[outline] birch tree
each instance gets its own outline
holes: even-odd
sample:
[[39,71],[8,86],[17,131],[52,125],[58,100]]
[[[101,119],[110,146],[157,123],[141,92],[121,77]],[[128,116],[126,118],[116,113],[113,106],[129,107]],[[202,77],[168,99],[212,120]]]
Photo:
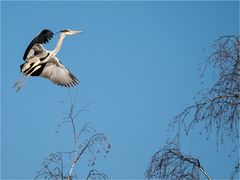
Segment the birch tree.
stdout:
[[[205,178],[210,179],[210,177],[200,164],[200,160],[189,155],[184,155],[181,151],[180,137],[181,129],[188,135],[190,131],[194,129],[197,124],[203,126],[202,131],[206,132],[208,138],[212,132],[217,132],[216,143],[218,148],[227,138],[230,138],[234,145],[233,151],[239,151],[239,133],[240,111],[240,40],[239,36],[233,35],[229,35],[227,36],[223,36],[217,39],[214,43],[212,52],[209,57],[208,57],[202,73],[202,77],[206,72],[209,69],[214,71],[213,76],[214,82],[212,87],[203,90],[198,93],[195,98],[195,102],[178,114],[170,124],[170,130],[178,129],[176,137],[160,150],[153,155],[146,173],[146,178],[175,179],[179,180],[184,179],[200,179],[199,173],[202,173]],[[238,158],[230,179],[239,178],[240,163]]]
[[78,173],[79,171],[76,166],[81,160],[82,156],[90,155],[88,166],[92,167],[95,165],[97,158],[98,154],[103,154],[104,158],[108,154],[112,146],[108,143],[106,135],[104,133],[98,132],[88,123],[85,123],[81,129],[76,126],[76,122],[80,113],[86,110],[86,108],[92,103],[87,103],[79,109],[77,107],[79,99],[75,97],[75,101],[71,101],[70,108],[67,113],[64,113],[65,115],[59,127],[66,123],[70,123],[72,130],[72,142],[73,146],[70,151],[66,152],[60,151],[55,153],[51,153],[42,163],[42,167],[38,170],[34,179],[60,179],[64,180],[79,179],[77,178],[84,179],[82,178],[89,179],[108,179],[107,175],[94,169],[90,170],[86,177],[78,177]]

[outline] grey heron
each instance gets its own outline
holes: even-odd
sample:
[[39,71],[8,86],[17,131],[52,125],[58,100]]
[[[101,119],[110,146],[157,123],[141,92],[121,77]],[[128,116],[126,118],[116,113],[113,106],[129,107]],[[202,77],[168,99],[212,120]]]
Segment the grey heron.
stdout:
[[23,60],[26,62],[19,66],[23,76],[15,83],[14,87],[18,86],[17,87],[17,92],[19,91],[26,81],[28,77],[33,76],[38,76],[46,78],[52,81],[53,83],[61,86],[70,87],[77,85],[79,82],[75,76],[62,64],[56,56],[60,49],[63,41],[66,36],[69,35],[79,34],[82,31],[68,30],[70,29],[60,31],[61,33],[55,48],[51,51],[47,51],[42,45],[45,44],[50,40],[51,40],[53,36],[53,32],[47,29],[44,29],[32,40],[25,51],[23,58]]

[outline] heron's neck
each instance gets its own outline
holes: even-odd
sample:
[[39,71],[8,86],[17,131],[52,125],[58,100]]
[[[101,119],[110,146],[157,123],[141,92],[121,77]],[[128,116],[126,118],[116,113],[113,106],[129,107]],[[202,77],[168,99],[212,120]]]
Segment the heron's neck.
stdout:
[[62,33],[59,38],[56,46],[54,50],[51,51],[52,56],[55,56],[58,52],[60,49],[62,45],[63,40],[65,37],[64,33],[63,35]]

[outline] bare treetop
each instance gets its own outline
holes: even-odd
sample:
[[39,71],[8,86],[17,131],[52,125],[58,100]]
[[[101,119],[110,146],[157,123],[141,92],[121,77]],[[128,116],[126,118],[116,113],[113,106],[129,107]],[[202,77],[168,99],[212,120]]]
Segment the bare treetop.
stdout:
[[188,155],[184,155],[180,152],[179,145],[178,143],[174,144],[175,143],[172,143],[168,144],[162,149],[156,152],[153,156],[150,163],[145,175],[148,179],[167,179],[188,180],[199,180],[200,178],[200,171],[208,180],[212,179],[209,176],[200,164],[200,161],[196,158],[191,157],[193,156]]
[[[194,104],[186,108],[181,113],[174,117],[174,121],[170,123],[170,131],[178,130],[173,140],[167,141],[167,145],[153,155],[150,163],[145,175],[149,179],[155,178],[160,179],[176,179],[180,180],[191,179],[201,179],[200,174],[204,175],[206,179],[211,179],[209,176],[200,164],[199,160],[190,155],[184,155],[180,150],[181,145],[180,140],[181,131],[182,127],[187,136],[190,132],[199,123],[203,128],[202,130],[206,132],[208,137],[212,131],[217,132],[217,145],[224,142],[225,138],[229,137],[232,141],[234,145],[232,152],[239,150],[239,132],[240,110],[240,40],[239,36],[229,35],[231,36],[223,36],[216,40],[213,46],[213,50],[207,60],[206,66],[204,68],[202,75],[206,74],[206,70],[210,67],[211,71],[214,70],[214,82],[212,86],[199,92],[195,98]],[[238,158],[235,166],[230,178],[234,179],[235,177],[239,178],[240,163]]]
[[204,69],[203,74],[204,74],[207,67],[212,66],[214,70],[215,74],[215,84],[211,88],[203,90],[196,96],[194,105],[190,106],[183,111],[175,117],[174,122],[170,125],[174,126],[180,122],[184,123],[186,135],[193,128],[195,124],[200,123],[204,123],[204,128],[208,135],[215,128],[217,132],[217,144],[222,143],[225,137],[230,137],[234,141],[239,139],[239,131],[240,109],[240,44],[240,40],[239,36],[223,36],[215,41],[215,43],[213,46],[213,53],[209,57],[206,65]]
[[[103,133],[98,132],[92,127],[91,127],[90,123],[85,123],[81,129],[79,129],[76,122],[79,118],[78,117],[80,113],[87,110],[86,108],[93,103],[87,103],[78,109],[79,100],[76,96],[74,100],[71,99],[70,109],[65,115],[59,127],[66,123],[70,123],[72,128],[72,136],[73,146],[70,152],[62,152],[52,153],[43,161],[41,169],[37,171],[37,175],[33,179],[60,179],[65,180],[78,179],[77,175],[80,170],[76,167],[78,163],[82,160],[83,156],[89,155],[88,156],[89,167],[93,167],[95,165],[98,154],[103,154],[106,158],[112,146],[108,143],[106,135]],[[109,179],[105,174],[94,169],[89,171],[86,179]]]

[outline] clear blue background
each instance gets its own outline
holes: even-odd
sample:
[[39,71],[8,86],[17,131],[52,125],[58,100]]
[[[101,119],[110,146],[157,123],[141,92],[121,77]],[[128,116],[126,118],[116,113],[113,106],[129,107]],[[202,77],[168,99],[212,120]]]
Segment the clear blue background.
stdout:
[[[90,111],[81,113],[79,117],[78,129],[86,122],[90,122],[95,129],[106,134],[112,146],[112,150],[107,158],[98,158],[95,168],[106,173],[111,178],[143,178],[151,157],[165,142],[167,138],[174,134],[167,132],[168,124],[173,117],[187,106],[192,104],[194,95],[201,89],[210,85],[212,81],[207,80],[205,85],[200,85],[200,81],[198,67],[202,65],[209,52],[213,41],[222,35],[235,34],[239,33],[239,6],[238,2],[224,2],[1,2],[2,27],[1,32],[2,53],[1,58],[1,121],[2,125],[1,130],[2,139],[1,144],[1,162],[2,178],[32,178],[43,160],[50,152],[72,150],[71,127],[65,124],[56,135],[57,126],[63,117],[62,112],[66,112],[69,104],[63,102],[68,102],[70,94],[78,93],[82,101],[95,102],[89,107]],[[63,47],[57,56],[62,62],[81,82],[78,86],[69,90],[55,85],[47,80],[39,78],[29,78],[20,92],[16,94],[12,87],[16,80],[20,77],[19,66],[22,62],[22,56],[28,44],[37,33],[44,28],[48,28],[55,32],[64,29],[84,30],[84,34],[68,37],[64,40]],[[193,155],[200,159],[207,172],[214,178],[229,178],[231,172],[239,152],[234,153],[231,159],[227,157],[232,147],[231,143],[227,142],[216,152],[215,136],[211,136],[211,140],[207,141],[205,136],[200,136],[197,127],[189,137],[183,137],[182,142],[184,153]],[[81,178],[84,178],[91,167],[87,167],[87,160],[83,159],[79,163],[77,171]],[[57,37],[44,47],[50,49],[54,48]]]

